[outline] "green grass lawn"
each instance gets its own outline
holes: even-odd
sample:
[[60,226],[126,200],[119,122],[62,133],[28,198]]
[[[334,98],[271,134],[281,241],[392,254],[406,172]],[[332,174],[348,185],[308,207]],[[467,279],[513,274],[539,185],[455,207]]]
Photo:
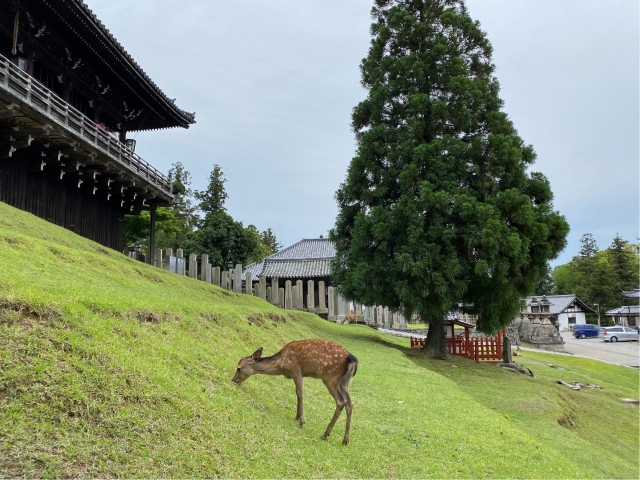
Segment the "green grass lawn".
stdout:
[[[638,398],[638,371],[573,357],[527,352],[516,360],[536,372],[536,379],[455,357],[450,361],[432,361],[409,349],[409,340],[383,335],[366,326],[332,324],[310,314],[280,310],[252,296],[233,294],[209,285],[148,266],[0,203],[0,477],[299,477],[576,478],[638,478],[638,410],[624,405],[619,397]],[[254,376],[239,387],[230,382],[238,360],[262,346],[266,355],[277,352],[288,341],[306,338],[326,338],[341,343],[360,360],[358,372],[350,388],[354,409],[350,446],[343,447],[344,415],[327,441],[319,440],[334,410],[333,399],[319,380],[308,379],[305,384],[306,425],[300,430],[294,420],[296,407],[294,383],[282,377]],[[556,383],[556,379],[600,384],[604,389],[572,390]]]

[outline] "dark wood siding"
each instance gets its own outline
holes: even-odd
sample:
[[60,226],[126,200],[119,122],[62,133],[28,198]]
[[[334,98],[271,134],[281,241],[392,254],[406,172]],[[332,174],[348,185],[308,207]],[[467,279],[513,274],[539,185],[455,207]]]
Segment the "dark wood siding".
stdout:
[[33,214],[41,218],[70,230],[82,236],[119,251],[123,250],[123,212],[114,202],[110,203],[94,196],[90,190],[78,189],[76,180],[71,176],[65,180],[59,180],[59,171],[55,172],[40,171],[33,167],[33,163],[22,159],[5,158],[0,160],[0,201]]

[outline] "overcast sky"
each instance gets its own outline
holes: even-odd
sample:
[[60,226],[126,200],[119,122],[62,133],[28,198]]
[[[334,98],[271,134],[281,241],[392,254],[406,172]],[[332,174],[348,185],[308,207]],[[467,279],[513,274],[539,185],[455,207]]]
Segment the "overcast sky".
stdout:
[[[334,196],[356,148],[350,126],[351,109],[367,95],[360,85],[359,63],[368,51],[371,0],[284,0],[228,2],[205,0],[84,0],[147,73],[180,108],[196,113],[197,123],[190,128],[138,133],[137,153],[165,173],[178,160],[193,174],[193,188],[204,189],[214,162],[220,165],[227,179],[228,211],[235,219],[263,230],[271,226],[282,245],[326,234],[333,225],[337,210]],[[578,253],[580,235],[590,231],[601,249],[608,247],[617,232],[628,241],[637,242],[639,213],[639,9],[637,0],[467,0],[471,16],[480,22],[494,48],[494,61],[506,110],[525,142],[533,145],[539,156],[533,168],[549,177],[555,196],[555,206],[571,225],[568,247],[553,264],[564,263]]]

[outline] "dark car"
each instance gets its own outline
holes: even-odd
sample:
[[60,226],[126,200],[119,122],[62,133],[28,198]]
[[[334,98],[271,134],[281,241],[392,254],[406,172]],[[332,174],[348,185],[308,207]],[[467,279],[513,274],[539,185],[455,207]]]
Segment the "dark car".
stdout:
[[575,325],[573,329],[573,333],[575,337],[583,339],[589,337],[597,337],[599,334],[601,328],[597,325],[591,324],[586,324],[582,325]]

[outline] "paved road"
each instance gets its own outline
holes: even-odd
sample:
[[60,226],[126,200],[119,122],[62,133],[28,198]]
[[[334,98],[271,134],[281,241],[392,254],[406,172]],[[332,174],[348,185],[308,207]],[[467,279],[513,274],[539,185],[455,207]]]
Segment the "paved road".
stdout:
[[605,342],[601,339],[597,338],[576,339],[571,332],[565,332],[561,334],[565,342],[565,348],[567,352],[574,354],[618,364],[636,367],[640,367],[640,342],[616,342],[618,343]]

